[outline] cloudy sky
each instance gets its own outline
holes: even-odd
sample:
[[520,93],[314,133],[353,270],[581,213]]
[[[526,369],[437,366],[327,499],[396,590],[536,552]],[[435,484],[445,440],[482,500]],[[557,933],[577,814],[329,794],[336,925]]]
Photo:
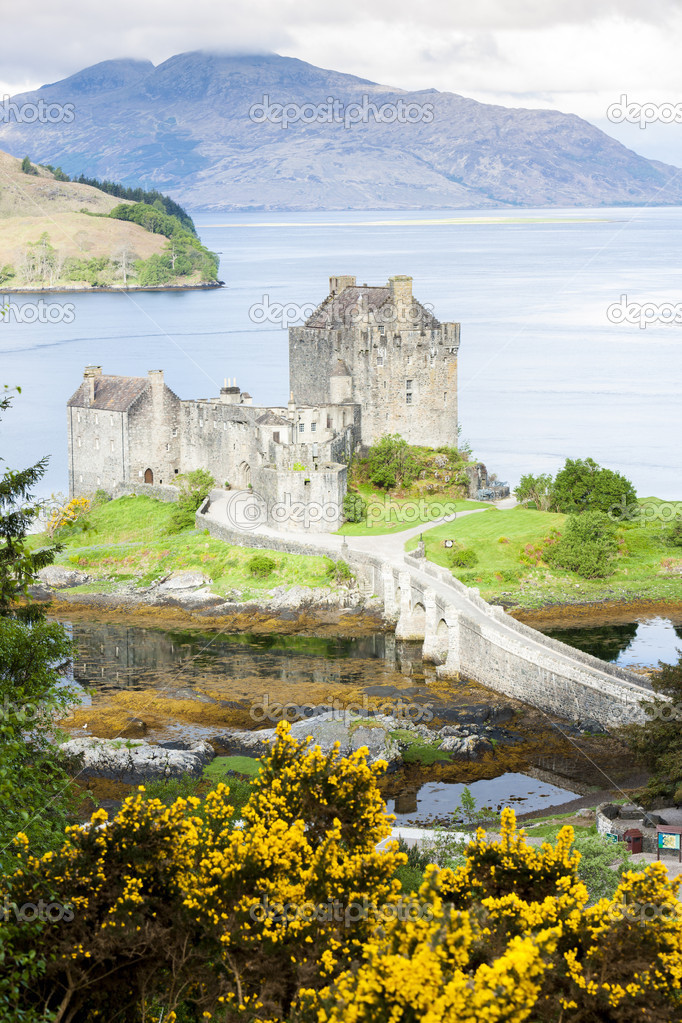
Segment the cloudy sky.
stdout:
[[682,42],[682,3],[678,0],[425,0],[346,0],[338,4],[316,0],[225,0],[118,0],[114,7],[102,7],[87,0],[70,0],[66,7],[49,0],[32,0],[30,17],[3,18],[3,58],[0,70],[0,94],[9,95],[63,78],[82,68],[113,57],[150,58],[156,65],[176,53],[196,49],[248,52],[273,51],[386,84],[412,89],[433,87],[508,106],[550,107],[582,116],[643,154],[682,166],[682,124],[618,125],[607,120],[606,110],[624,94],[634,103],[682,104],[682,82],[679,53]]

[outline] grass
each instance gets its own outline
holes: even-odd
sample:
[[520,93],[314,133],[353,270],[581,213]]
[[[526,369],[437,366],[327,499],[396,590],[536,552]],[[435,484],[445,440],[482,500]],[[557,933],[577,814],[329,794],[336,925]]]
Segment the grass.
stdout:
[[228,775],[235,774],[245,775],[249,777],[255,777],[259,771],[259,761],[255,758],[243,756],[219,756],[203,769],[203,777],[216,784],[227,779]]
[[367,485],[361,485],[355,488],[368,504],[366,516],[362,522],[354,523],[347,522],[338,532],[342,535],[355,536],[378,535],[402,531],[421,525],[428,525],[435,520],[464,510],[491,509],[490,503],[451,498],[444,493],[424,494],[417,496],[397,497]]
[[[682,550],[664,545],[663,536],[669,526],[653,515],[657,508],[668,503],[645,497],[639,504],[649,509],[649,520],[636,523],[621,523],[618,530],[620,551],[613,564],[614,573],[603,579],[583,579],[574,573],[549,567],[542,562],[527,564],[522,560],[527,548],[533,553],[553,529],[561,531],[566,516],[518,507],[504,511],[494,510],[492,514],[468,516],[452,523],[441,525],[424,533],[427,558],[442,566],[450,568],[451,550],[444,546],[445,539],[451,539],[474,551],[478,559],[474,568],[454,568],[454,574],[467,585],[478,587],[485,600],[531,608],[553,603],[580,603],[602,600],[630,600],[649,599],[674,602],[680,600],[680,576],[673,571],[682,564]],[[417,540],[413,538],[405,544],[408,551],[416,548]]]
[[[192,528],[175,534],[169,531],[173,505],[144,496],[127,496],[95,506],[84,521],[60,532],[59,539],[66,547],[56,558],[55,564],[84,571],[98,581],[79,588],[83,592],[115,588],[115,584],[135,582],[141,586],[148,586],[173,572],[187,570],[203,572],[211,581],[211,590],[224,597],[237,589],[245,600],[279,585],[315,587],[331,585],[330,569],[333,563],[327,558],[262,551],[274,561],[275,569],[264,577],[252,576],[247,563],[255,556],[252,548],[232,546]],[[38,547],[46,542],[45,534],[39,534],[32,542]]]

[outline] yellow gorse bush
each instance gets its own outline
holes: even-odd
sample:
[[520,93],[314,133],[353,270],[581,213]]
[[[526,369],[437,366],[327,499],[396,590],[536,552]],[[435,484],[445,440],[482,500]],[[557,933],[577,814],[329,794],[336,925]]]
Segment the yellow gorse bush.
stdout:
[[[89,827],[68,829],[62,849],[35,860],[21,838],[22,868],[6,881],[5,900],[17,905],[45,900],[69,907],[71,918],[18,927],[7,914],[0,930],[7,963],[20,963],[30,948],[46,958],[46,966],[18,991],[16,1009],[57,1012],[59,1023],[82,1023],[114,1019],[132,1023],[165,1020],[217,1020],[226,1023],[471,1023],[671,1021],[681,1019],[682,927],[677,912],[655,910],[677,905],[678,885],[660,864],[626,875],[614,898],[589,907],[586,888],[577,878],[571,828],[564,828],[555,844],[529,848],[511,810],[503,811],[501,839],[489,842],[479,831],[457,871],[430,867],[417,897],[403,898],[394,871],[405,859],[393,842],[381,853],[375,848],[391,831],[376,781],[383,765],[368,766],[366,749],[344,758],[295,741],[282,723],[239,822],[235,822],[227,786],[220,785],[204,799],[179,799],[170,808],[138,791],[111,821],[102,810],[94,814]],[[645,921],[638,908],[654,907]]]
[[61,528],[72,525],[89,512],[91,508],[91,500],[86,497],[73,497],[63,505],[53,509],[47,523],[46,530],[49,536],[52,536]]

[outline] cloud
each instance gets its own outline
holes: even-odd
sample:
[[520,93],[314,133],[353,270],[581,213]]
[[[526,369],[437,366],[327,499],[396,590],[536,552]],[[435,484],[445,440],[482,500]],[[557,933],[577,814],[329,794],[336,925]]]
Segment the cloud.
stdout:
[[[211,0],[192,0],[191,8],[177,0],[118,0],[115,19],[103,19],[100,8],[85,0],[72,0],[66,8],[55,6],[52,0],[33,0],[30,18],[12,18],[3,24],[3,79],[0,92],[12,94],[61,78],[100,61],[120,57],[148,58],[157,64],[177,53],[194,49],[252,52],[275,51],[319,65],[406,89],[436,88],[506,105],[547,106],[579,114],[594,122],[605,123],[605,109],[623,93],[658,102],[682,100],[679,78],[679,42],[682,32],[682,15],[677,0],[525,0],[511,4],[506,0],[435,0],[420,6],[409,0],[347,0],[342,4],[320,4],[318,0],[235,0],[223,5]],[[641,152],[648,147],[675,149],[669,137],[680,130],[672,125],[668,134],[641,133]]]

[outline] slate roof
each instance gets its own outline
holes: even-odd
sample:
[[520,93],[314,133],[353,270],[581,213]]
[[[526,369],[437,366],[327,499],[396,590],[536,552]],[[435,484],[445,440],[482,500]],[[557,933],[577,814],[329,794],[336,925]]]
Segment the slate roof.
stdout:
[[77,390],[67,402],[67,407],[79,407],[113,411],[126,411],[148,386],[149,382],[149,377],[129,377],[110,375],[95,376],[95,397],[94,402],[90,402],[89,396],[90,392],[89,381],[83,381]]
[[[387,286],[349,286],[334,296],[328,296],[304,323],[306,327],[329,329],[339,329],[351,327],[356,323],[358,318],[368,312],[375,314],[384,306],[391,303],[391,289]],[[439,321],[414,298],[411,307],[417,311],[416,320],[425,327],[432,328],[439,327]],[[390,327],[391,315],[386,315],[385,326]],[[380,315],[376,320],[377,324],[382,324],[382,319]]]

